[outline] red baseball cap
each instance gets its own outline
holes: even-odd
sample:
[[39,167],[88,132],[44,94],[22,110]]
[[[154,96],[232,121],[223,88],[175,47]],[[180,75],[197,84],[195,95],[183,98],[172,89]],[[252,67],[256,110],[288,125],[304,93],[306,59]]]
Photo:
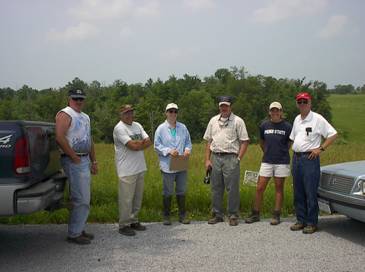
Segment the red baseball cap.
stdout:
[[309,93],[305,92],[300,92],[302,93],[298,93],[296,96],[296,101],[301,100],[299,99],[311,100],[311,95]]

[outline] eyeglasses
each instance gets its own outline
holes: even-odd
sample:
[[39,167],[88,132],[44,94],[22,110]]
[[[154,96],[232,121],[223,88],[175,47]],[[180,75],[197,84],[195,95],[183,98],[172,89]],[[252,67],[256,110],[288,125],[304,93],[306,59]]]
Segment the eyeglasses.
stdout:
[[177,115],[178,111],[176,110],[168,110],[169,113],[176,113]]
[[297,101],[297,104],[300,104],[298,105],[303,104],[308,104],[308,100],[301,100]]
[[72,100],[77,101],[82,101],[80,102],[84,101],[84,98],[72,98]]

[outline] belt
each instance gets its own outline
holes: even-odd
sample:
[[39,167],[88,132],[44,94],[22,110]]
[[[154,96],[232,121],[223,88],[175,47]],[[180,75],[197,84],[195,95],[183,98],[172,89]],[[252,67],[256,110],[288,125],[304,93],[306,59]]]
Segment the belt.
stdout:
[[294,155],[298,156],[296,157],[306,156],[312,153],[310,152],[294,152]]
[[[90,154],[86,153],[76,153],[76,155],[80,157],[87,156]],[[63,153],[62,155],[61,153],[61,157],[68,157],[68,155]]]
[[236,155],[237,157],[237,153],[229,152],[213,152],[214,155],[222,156],[229,155]]

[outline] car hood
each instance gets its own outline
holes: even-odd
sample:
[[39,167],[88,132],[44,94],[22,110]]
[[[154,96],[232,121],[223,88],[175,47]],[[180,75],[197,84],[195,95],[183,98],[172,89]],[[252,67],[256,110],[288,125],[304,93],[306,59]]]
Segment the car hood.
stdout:
[[327,173],[341,175],[356,177],[365,175],[365,160],[361,160],[363,161],[357,161],[342,163],[329,165],[321,167],[321,171]]

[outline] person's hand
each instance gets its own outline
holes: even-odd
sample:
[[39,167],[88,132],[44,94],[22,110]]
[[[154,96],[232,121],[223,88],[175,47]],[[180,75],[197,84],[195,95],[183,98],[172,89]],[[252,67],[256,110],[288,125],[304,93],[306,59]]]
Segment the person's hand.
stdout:
[[81,163],[81,158],[77,155],[75,153],[75,155],[71,157],[71,160],[74,162],[72,163],[79,164]]
[[96,175],[98,172],[98,166],[96,161],[94,162],[92,162],[91,165],[91,170],[90,168],[91,174]]
[[312,160],[318,157],[322,151],[321,150],[320,148],[316,148],[316,149],[311,150],[311,152],[308,157],[308,159]]
[[179,153],[176,149],[172,149],[169,153],[170,153],[170,155],[174,157],[179,155]]
[[187,149],[185,150],[183,155],[186,157],[188,157],[190,154],[190,150]]
[[210,168],[212,168],[212,164],[210,160],[206,160],[205,163],[205,167],[206,171]]

